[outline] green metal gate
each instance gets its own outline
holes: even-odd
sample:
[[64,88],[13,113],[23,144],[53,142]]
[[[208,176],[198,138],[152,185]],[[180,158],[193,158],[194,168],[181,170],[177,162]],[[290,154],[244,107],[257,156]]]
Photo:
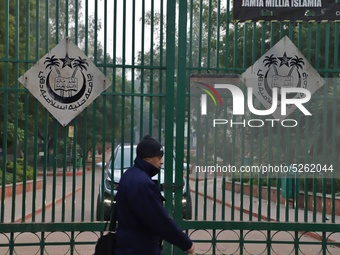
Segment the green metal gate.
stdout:
[[[172,172],[166,172],[165,187],[174,187],[174,203],[172,189],[165,189],[166,207],[182,228],[186,230],[195,243],[197,254],[338,254],[340,242],[339,213],[339,124],[340,117],[339,52],[340,26],[338,21],[306,22],[237,22],[232,19],[232,1],[206,0],[195,1],[115,0],[61,0],[53,1],[33,0],[20,1],[1,0],[0,5],[0,94],[1,98],[0,113],[0,254],[92,254],[97,237],[103,233],[105,222],[103,212],[97,217],[98,203],[105,199],[97,197],[104,182],[105,167],[118,144],[136,144],[144,134],[150,134],[175,151],[176,185],[172,185]],[[241,74],[286,35],[327,82],[314,94],[307,106],[313,115],[307,118],[297,111],[291,115],[301,124],[291,129],[267,126],[255,129],[247,127],[224,127],[215,132],[200,133],[200,126],[192,126],[196,117],[192,109],[193,98],[189,90],[193,77],[234,77]],[[111,86],[64,128],[17,79],[64,38],[73,41],[105,75]],[[333,172],[320,171],[310,175],[245,174],[227,172],[203,171],[203,166],[251,166],[268,165],[277,166],[283,163],[332,167]],[[191,195],[191,203],[187,203],[187,218],[182,216],[182,192],[183,176],[187,184],[187,193]],[[183,254],[180,250],[165,244],[163,254]],[[172,152],[168,149],[165,156],[166,168],[172,169]],[[225,98],[227,105],[231,104],[231,97]]]

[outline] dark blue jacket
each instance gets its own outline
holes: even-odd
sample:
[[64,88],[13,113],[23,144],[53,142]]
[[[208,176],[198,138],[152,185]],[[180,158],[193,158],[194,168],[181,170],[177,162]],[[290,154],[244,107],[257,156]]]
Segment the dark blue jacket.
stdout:
[[139,158],[136,158],[134,166],[129,168],[122,176],[116,197],[117,205],[116,212],[118,223],[116,249],[116,255],[159,255],[161,252],[161,243],[163,239],[179,247],[184,250],[188,250],[192,246],[192,242],[188,237],[176,224],[169,216],[167,211],[163,206],[163,199],[158,187],[151,178],[159,172],[157,168],[151,164]]

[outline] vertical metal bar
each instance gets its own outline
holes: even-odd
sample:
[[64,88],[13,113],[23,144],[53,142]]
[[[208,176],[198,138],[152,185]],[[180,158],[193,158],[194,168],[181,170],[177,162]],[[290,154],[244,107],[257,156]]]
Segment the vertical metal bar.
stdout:
[[[166,132],[165,141],[165,148],[173,148],[174,143],[173,139],[174,131],[173,127],[174,119],[174,110],[173,103],[175,99],[174,94],[175,93],[174,89],[175,79],[174,81],[175,73],[175,39],[176,27],[175,23],[176,17],[176,1],[167,1],[167,8],[166,27],[167,25],[166,34],[166,84],[167,98],[165,108],[165,128]],[[173,169],[172,150],[165,150],[165,168]],[[166,208],[172,210],[172,197],[171,190],[165,190]],[[172,182],[172,171],[165,171],[165,186],[171,186]],[[167,245],[164,254],[171,255],[171,247]],[[143,0],[143,9],[145,3]]]
[[70,255],[73,255],[74,253],[75,236],[74,231],[71,231],[70,236]]
[[[189,35],[188,42],[188,50],[189,52],[193,52],[193,28],[194,18],[193,14],[194,6],[194,0],[190,0],[190,10],[188,14],[189,16],[189,26],[188,37]],[[193,54],[188,54],[188,62],[187,64],[190,69],[193,68]],[[196,160],[197,162],[197,157]]]
[[[96,177],[94,169],[95,169],[96,141],[96,137],[94,136],[92,136],[91,146],[92,146],[92,153],[91,174],[91,188],[92,186],[91,193],[91,221],[95,220],[94,219],[95,211],[94,213],[95,203],[96,181]],[[97,110],[97,106],[96,101],[93,102],[92,111],[93,114],[92,119],[93,126],[92,128],[92,132],[95,133],[97,129],[96,116]]]
[[[108,16],[108,4],[107,0],[105,0],[104,3],[104,52],[103,56],[104,60],[104,73],[106,76],[107,72],[107,36],[108,30],[107,32],[108,22],[107,20]],[[102,158],[101,160],[103,168],[104,170],[105,162],[107,162],[106,155],[106,143],[107,139],[106,137],[107,131],[106,133],[106,128],[102,128]],[[103,127],[107,127],[107,117],[106,119],[107,113],[106,107],[107,103],[107,95],[102,93],[103,101],[103,117],[104,115],[103,122]],[[102,175],[102,180],[104,179]]]
[[[110,99],[112,100],[111,109],[112,112],[115,112],[116,102],[116,96],[114,95],[116,91],[116,65],[117,63],[116,58],[117,54],[117,50],[115,46],[117,41],[117,19],[118,13],[117,4],[117,0],[114,3],[113,21],[114,25],[112,26],[113,40],[114,41],[112,51],[114,64],[112,72],[113,73],[112,82],[112,88],[111,95]],[[116,121],[114,117],[112,117],[111,125],[112,127],[111,149],[111,155],[113,155],[115,148],[115,143],[116,125]],[[114,184],[112,181],[111,188],[111,192],[110,196],[113,200],[114,198],[114,187],[113,189]],[[101,193],[105,192],[104,191],[104,178],[102,178],[101,187]],[[111,179],[113,179],[113,171],[111,171]],[[102,205],[103,203],[104,198],[102,196]]]
[[[75,32],[75,36],[74,41],[77,46],[78,43],[78,37],[79,21],[78,23],[79,19],[79,11],[80,13],[79,6],[79,0],[75,0],[75,22],[74,20],[75,24],[75,28],[74,26]],[[104,43],[104,47],[106,46],[106,40],[104,39]],[[106,19],[104,17],[104,25]],[[104,33],[104,37],[105,38],[106,34],[107,33]],[[105,24],[104,26],[104,30],[106,28]],[[104,54],[104,57],[106,57],[106,54]],[[104,52],[106,52],[105,49],[105,47],[104,50]]]
[[[238,24],[236,21],[235,26],[235,31],[234,42],[233,61],[233,65],[234,67],[237,66],[237,62],[238,58],[237,59],[238,53],[237,51],[238,47],[238,32],[239,34],[238,28]],[[230,207],[231,213],[231,220],[234,220],[235,214],[235,183],[234,172],[232,175],[232,183],[231,202],[231,209]],[[232,138],[232,165],[235,165],[236,163],[236,128],[234,124],[232,128],[232,133],[234,134]],[[233,122],[235,122],[235,115],[233,115]]]
[[[316,36],[315,45],[315,65],[314,65],[316,69],[319,69],[320,65],[320,47],[321,47],[320,43],[321,39],[320,36]],[[317,202],[317,188],[316,183],[317,185],[316,175],[314,174],[313,198],[314,206]],[[320,120],[316,117],[319,115],[319,110],[317,106],[316,111],[316,113],[314,117],[315,120],[314,131],[316,135],[318,131],[319,121]],[[317,222],[317,211],[315,206],[313,209],[313,222]],[[320,35],[320,22],[316,22],[316,35]],[[317,160],[318,155],[317,151],[316,146],[313,155],[313,160]],[[315,141],[315,146],[318,140],[314,140]],[[317,138],[317,135],[313,136]]]
[[[69,22],[68,24],[69,16],[69,0],[65,0],[65,36],[68,37],[69,35]],[[96,42],[97,36],[96,31],[98,30],[95,30],[95,45],[97,45]],[[97,28],[97,23],[96,26]],[[95,55],[96,57],[96,54]]]
[[219,55],[220,49],[220,44],[219,39],[220,39],[221,21],[221,1],[217,1],[217,22],[216,26],[217,28],[216,41],[216,67],[219,73],[220,65],[220,53]]
[[[248,23],[245,23],[243,29],[243,34],[244,38],[243,43],[243,49],[242,53],[243,57],[242,62],[242,68],[246,68],[247,51],[248,35]],[[240,221],[243,221],[244,209],[244,187],[245,183],[244,182],[245,174],[241,173],[240,178],[240,183],[241,187],[240,194],[240,212],[239,210],[240,216]],[[241,132],[241,165],[245,164],[244,163],[245,147],[245,128],[242,128],[240,134]],[[246,102],[244,102],[245,106]]]
[[13,232],[11,233],[10,234],[10,239],[9,243],[10,243],[9,249],[10,253],[8,254],[13,255],[14,253],[15,241],[15,237]]
[[[91,146],[92,148],[92,152],[91,179],[91,209],[92,207],[91,214],[91,221],[93,221],[95,217],[95,211],[94,213],[95,205],[96,181],[95,169],[96,141],[96,137],[92,136]],[[96,99],[93,103],[92,107],[93,117],[93,123],[92,132],[95,133],[97,129],[96,115],[97,111],[97,101]],[[95,0],[94,7],[94,17],[95,27],[99,26],[98,25],[98,0]],[[97,61],[98,55],[97,47],[94,47],[94,63],[98,62]],[[94,33],[94,45],[97,45],[98,41],[97,39],[98,37],[97,28]]]
[[[262,217],[262,181],[263,175],[262,177],[260,172],[258,175],[258,208],[257,212],[258,216],[257,217],[258,221],[260,221],[262,220],[261,215]],[[261,54],[262,56],[265,52],[266,43],[265,42],[265,38],[267,27],[267,22],[263,22],[262,25],[261,34],[262,32],[261,49]],[[258,164],[261,165],[263,160],[263,143],[259,143],[258,153],[258,157],[259,161]],[[263,139],[264,134],[263,133],[263,129],[260,129],[259,136],[259,141],[262,141]]]
[[[164,107],[160,107],[165,103],[166,97],[163,97],[164,89],[164,72],[161,68],[161,70],[159,70],[159,92],[161,96],[160,96],[158,101],[159,105],[158,115],[161,116],[162,121],[159,122],[159,127],[158,129],[159,137],[162,138],[164,134],[164,126],[163,128],[164,121],[163,123],[164,118],[162,109]],[[163,47],[163,36],[164,32],[163,28],[164,22],[163,16],[164,18],[164,1],[160,1],[160,23],[159,28],[160,26],[159,43],[160,50],[159,57],[159,66],[162,67],[165,65],[163,56],[164,52]]]
[[[206,220],[207,220],[207,201],[208,187],[207,189],[208,184],[208,180],[207,171],[205,171],[204,174],[204,179],[203,199],[203,219]],[[205,128],[204,143],[205,148],[204,161],[204,165],[207,166],[208,162],[208,153],[207,153],[209,150],[209,129],[207,128]],[[210,124],[208,123],[209,121],[207,116],[204,120],[205,122],[204,127],[206,127]]]
[[[304,208],[309,208],[308,207],[308,182],[310,177],[307,176],[307,173],[305,173],[303,178],[304,184]],[[306,122],[305,139],[305,148],[309,148],[308,139],[306,138],[310,136],[311,129],[310,126],[310,118],[307,118]],[[306,209],[304,211],[304,222],[308,222],[308,210]],[[308,150],[305,150],[304,157],[305,158],[304,163],[307,163],[307,156]]]
[[[86,189],[84,188],[86,185],[87,181],[86,174],[87,168],[86,164],[87,154],[87,139],[83,139],[83,147],[82,145],[83,152],[82,156],[83,158],[82,163],[83,161],[83,165],[82,172],[83,170],[82,179],[82,188],[83,186],[81,197],[81,221],[84,221],[85,219],[85,208]],[[84,121],[83,119],[84,127],[84,134],[87,134],[87,109],[84,113]]]
[[[87,171],[87,153],[88,149],[87,140],[83,138],[82,150],[83,148],[83,169],[82,182],[83,188],[85,184],[86,185],[87,180],[85,172]],[[88,4],[88,0],[86,0],[85,3],[85,54],[87,54],[88,50],[88,44],[87,40],[88,36],[88,28],[86,24],[88,23],[88,15],[89,17],[88,11],[89,9]],[[81,221],[85,221],[85,200],[86,194],[85,189],[82,189],[82,193],[81,198],[82,196],[81,203]],[[87,126],[88,112],[88,108],[85,108],[84,113],[83,111],[84,121],[83,119],[84,134],[87,134],[87,130],[88,124]]]
[[[318,136],[317,135],[319,123],[318,118],[319,113],[319,109],[317,106],[315,110],[314,120],[313,133],[314,133],[313,138],[314,136],[313,151],[313,157],[312,162],[318,162],[317,159],[317,152],[318,148],[317,139]],[[313,197],[313,204],[316,205],[317,203],[317,180],[315,174],[313,174],[313,180],[312,185],[313,191],[312,189]],[[311,221],[316,222],[316,217],[317,213],[316,208],[314,205],[312,214],[313,220]],[[318,101],[316,98],[315,101]]]
[[[88,37],[89,31],[89,0],[85,0],[85,43],[84,41],[85,47],[85,53],[87,56],[88,52],[88,41],[89,35]],[[115,45],[114,43],[111,45]],[[115,59],[114,57],[113,55],[113,59]]]
[[[187,201],[185,210],[186,214],[185,217],[191,219],[192,217],[192,203],[191,196],[190,179],[191,169],[192,171],[191,165],[189,165],[191,161],[191,137],[190,133],[191,133],[190,111],[188,111],[187,114],[186,118],[187,128],[187,141],[186,152],[187,152],[186,156],[186,160],[187,164],[185,169],[184,170],[185,174],[186,188],[185,192],[187,196]],[[189,96],[185,97],[189,100],[187,100],[187,106],[186,104],[187,109],[190,109],[191,102],[190,97],[190,87],[189,89]]]
[[[52,186],[52,201],[56,201],[57,187],[57,161],[58,145],[58,138],[57,140],[58,134],[58,128],[59,124],[56,119],[52,120],[54,121],[55,125],[53,125],[54,129],[54,137],[55,137],[53,149],[53,155],[54,159],[53,168],[53,174],[52,179],[53,177]],[[55,18],[56,16],[56,40],[55,44],[59,42],[59,9],[60,5],[59,4],[59,0],[57,0],[56,3]],[[56,204],[52,202],[51,219],[53,223],[55,221],[56,213]],[[48,1],[46,1],[46,9],[48,9]],[[45,11],[48,12],[48,10]],[[64,205],[64,200],[63,203]]]
[[[298,182],[296,183],[296,187],[300,187],[296,190],[295,195],[296,195],[294,201],[295,199],[295,205],[294,203],[295,209],[295,222],[297,222],[299,221],[298,216],[299,218],[299,197],[301,193],[300,181],[301,181],[302,176],[300,175],[298,175]],[[298,36],[297,34],[298,46],[297,44],[298,49],[301,49],[302,47],[302,30],[303,32],[302,22],[298,22]],[[298,125],[297,130],[297,132],[296,147],[301,146],[300,142],[299,142],[302,137],[301,133],[301,129]],[[304,207],[304,215],[307,215],[308,213],[308,207]],[[298,150],[296,150],[295,155],[295,159],[299,159]],[[301,115],[299,112],[298,117],[298,121],[300,124],[301,119]],[[303,152],[305,155],[307,150],[306,149]],[[304,196],[307,197],[306,194],[305,192]],[[304,162],[306,159],[307,158],[304,158]]]
[[211,42],[210,38],[212,38],[212,32],[211,34],[212,28],[211,30],[212,24],[212,14],[211,16],[212,8],[212,0],[209,0],[208,9],[208,21],[209,19],[208,26],[207,41],[207,66],[206,66],[208,71],[211,67],[211,58],[210,54],[211,50]]
[[[49,49],[49,5],[48,0],[46,0],[45,3],[45,32],[44,30],[45,34],[45,47],[46,53]],[[44,155],[45,157],[47,156],[45,155]]]
[[[294,220],[295,222],[299,222],[299,205],[300,185],[300,174],[295,174],[294,182],[295,180],[294,188],[295,186],[294,191],[295,191],[293,195],[294,199]],[[299,126],[297,126],[296,129],[296,135],[295,148],[299,148],[300,146],[301,132],[299,131],[301,131]],[[295,162],[299,162],[296,160],[299,160],[299,154],[298,156],[299,150],[296,149],[295,152],[295,157],[294,155]],[[296,114],[297,118],[297,122],[300,123],[301,123],[301,114],[299,113]],[[307,210],[309,208],[304,208],[304,210]]]
[[[56,18],[56,25],[57,23],[55,30],[56,28],[56,42],[59,42],[59,23],[60,25],[59,16],[60,0],[56,0],[56,14],[55,12]],[[85,37],[85,41],[87,38],[88,37]],[[87,21],[86,19],[85,23]],[[86,28],[87,30],[87,27]]]
[[[199,178],[198,171],[195,171],[195,189],[194,187],[195,193],[195,197],[194,199],[195,203],[194,219],[197,220],[198,218],[198,210],[199,206],[198,201]],[[200,137],[201,135],[201,127],[200,122],[198,122],[197,127],[197,137]],[[195,165],[199,167],[199,165],[201,161],[199,161],[199,154],[197,149],[196,152],[196,160]],[[201,148],[200,141],[200,139],[197,139],[197,144],[196,148]],[[197,101],[195,108],[198,109],[200,104],[199,100],[195,100]],[[198,118],[201,118],[201,116],[198,116]]]
[[202,50],[203,50],[202,46],[203,34],[202,36],[203,24],[202,26],[203,20],[203,0],[200,0],[199,9],[200,10],[199,15],[199,30],[198,43],[199,41],[198,50],[198,65],[199,73],[201,72],[202,56]]
[[[257,39],[257,32],[256,34],[257,29],[256,22],[253,22],[252,31],[252,38],[253,36],[252,43],[252,59],[251,63],[253,63],[256,61],[257,45],[256,47]],[[250,190],[249,205],[249,209],[248,207],[249,212],[253,212],[254,195],[253,193],[254,181],[254,177],[253,172],[250,172]],[[253,161],[254,151],[254,142],[251,142],[250,145],[250,164],[251,166],[255,163]],[[255,137],[254,136],[254,130],[253,127],[250,131],[250,141],[254,141]],[[252,221],[253,217],[253,213],[249,213],[249,221]]]
[[[178,67],[177,71],[178,77],[178,84],[176,93],[177,99],[177,106],[185,105],[186,77],[186,64],[187,30],[187,0],[179,0],[178,23]],[[175,169],[183,169],[184,147],[184,141],[185,111],[177,109],[176,114],[176,156]],[[179,188],[175,189],[175,213],[174,217],[177,221],[181,221],[183,219],[182,214],[182,185],[179,185]],[[175,183],[178,184],[183,183],[183,171],[176,171],[175,178]],[[174,247],[174,252],[176,255],[180,251],[178,247]]]
[[[307,29],[307,59],[311,59],[311,52],[312,46],[311,48],[312,38],[312,24],[308,22]],[[305,133],[305,140],[306,140],[305,144],[306,148],[309,148],[309,136],[310,132],[314,133],[311,123],[311,119],[310,118],[306,118],[306,125],[307,129]],[[308,190],[308,185],[305,185],[304,190],[305,197],[304,198],[304,208],[308,208],[309,207]],[[308,177],[306,172],[304,176],[304,183],[307,184],[312,177]],[[304,210],[304,221],[308,223],[308,210]],[[313,144],[313,148],[316,148],[316,144]],[[306,153],[306,159],[307,157],[307,151]]]
[[[36,193],[37,187],[37,181],[36,183],[37,177],[37,168],[38,170],[37,164],[38,160],[37,158],[38,154],[36,152],[33,157],[33,182],[32,202],[32,222],[36,222],[35,221],[36,216],[34,212],[36,211],[36,203],[37,191]],[[35,99],[33,107],[34,109],[34,124],[35,122],[34,131],[34,145],[33,147],[34,151],[38,151],[38,101],[36,100]]]
[[[269,172],[267,176],[267,188],[266,186],[267,192],[267,220],[270,221],[271,219],[271,173]],[[273,140],[273,132],[272,134],[273,128],[269,126],[268,127],[268,157],[267,162],[272,165],[273,165],[273,150],[271,149],[274,145]],[[270,32],[271,30],[271,38],[274,38],[275,32],[275,23],[272,22]],[[270,231],[268,231],[268,235],[270,236]],[[274,43],[272,39],[270,43]],[[266,247],[269,248],[271,247]]]
[[238,53],[238,48],[239,50],[238,44],[239,28],[239,24],[237,21],[235,24],[235,29],[234,34],[235,32],[234,38],[234,42],[233,47],[234,45],[233,58],[233,65],[234,67],[237,66],[238,56],[239,56]]
[[63,130],[63,155],[62,153],[63,159],[63,164],[62,183],[62,214],[61,221],[64,222],[65,222],[66,204],[66,180],[67,164],[67,158],[68,148],[67,143],[68,145],[67,136],[67,130],[65,127]]
[[[153,98],[152,94],[154,93],[154,88],[153,83],[154,85],[153,76],[153,68],[150,68],[149,79],[149,91],[150,95],[149,100],[149,119],[148,117],[149,122],[148,127],[149,125],[149,134],[153,134],[153,107],[154,105]],[[153,48],[154,40],[154,1],[152,0],[151,3],[151,8],[150,13],[151,11],[150,22],[150,56],[149,63],[150,67],[152,67],[154,63],[154,57],[153,59],[154,51],[154,46]]]
[[[334,70],[338,70],[339,66],[339,37],[340,31],[339,33],[340,28],[339,23],[335,22],[334,25],[335,26],[334,31]],[[332,137],[335,137],[337,133],[336,125],[337,121],[337,106],[339,109],[339,106],[336,100],[332,100]],[[332,173],[332,214],[331,212],[332,217],[331,222],[335,224],[335,212],[336,208],[334,204],[335,204],[335,181],[336,175],[334,170]],[[332,166],[338,166],[338,162],[339,162],[336,144],[336,139],[332,139]],[[340,77],[337,77],[337,78],[339,82],[334,82],[333,93],[332,97],[334,98],[339,95],[337,93],[339,87]],[[334,74],[332,78],[336,79],[336,74]]]
[[[136,50],[135,43],[136,37],[135,39],[136,28],[136,24],[135,26],[136,20],[136,0],[132,0],[132,30],[131,35],[132,35],[131,56],[132,69],[131,72],[131,95],[132,93],[130,106],[131,108],[131,117],[130,119],[131,127],[135,127],[135,110],[134,112],[135,106],[135,56],[135,52]],[[133,128],[131,128],[130,134],[131,140],[131,144],[133,144],[137,141],[135,141],[135,136]],[[129,154],[132,156],[132,153]]]
[[[277,186],[276,209],[276,220],[278,221],[280,220],[281,210],[281,205],[280,196],[283,191],[283,189],[281,192],[281,187],[282,179],[286,177],[285,176],[284,173],[280,173],[280,174],[277,178]],[[282,128],[279,124],[276,139],[276,143],[279,144],[281,144],[283,139],[285,139],[282,136]],[[277,156],[278,154],[278,164],[282,165],[284,163],[281,158],[282,152],[281,146],[278,146]]]
[[[26,38],[25,43],[25,60],[26,62],[25,67],[26,71],[28,69],[28,65],[27,63],[29,59],[30,47],[29,48],[30,42],[29,40],[30,36],[30,3],[28,0],[25,7],[26,9],[26,16],[25,25],[26,23],[25,29],[26,33],[25,34]],[[27,161],[28,138],[28,120],[26,117],[24,127],[24,143],[23,148],[24,154],[24,158],[23,162],[24,170],[23,190],[26,190],[27,172]],[[27,193],[23,191],[22,198],[22,215],[21,213],[22,222],[25,222],[26,208],[26,203]],[[23,99],[25,100],[24,107],[25,116],[28,116],[28,111],[29,107],[28,102],[29,96],[26,90],[24,93],[25,98]]]
[[[144,95],[143,97],[144,91],[144,81],[145,83],[144,72],[145,60],[144,56],[145,50],[145,0],[143,0],[142,3],[142,11],[141,24],[142,28],[141,35],[141,60],[140,60],[142,67],[140,76],[141,84],[140,92],[142,96],[141,95],[140,104],[140,118],[139,122],[140,128],[140,136],[142,136],[144,133],[144,128],[143,130],[144,124],[143,126],[144,118]],[[142,137],[140,137],[141,140]]]
[[[126,96],[124,96],[124,94],[126,91],[126,80],[125,78],[126,70],[125,66],[126,62],[126,19],[126,14],[127,10],[126,1],[124,1],[123,6],[123,24],[122,22],[123,27],[122,29],[123,33],[122,40],[123,45],[122,52],[122,60],[123,64],[122,69],[122,90],[123,96],[121,97],[122,103],[122,114],[123,118],[121,119],[122,127],[121,125],[122,130],[125,130],[125,117],[123,116],[126,116],[125,110],[126,106]],[[122,142],[125,142],[125,132],[122,132]],[[122,150],[122,157],[124,157],[123,154],[124,154],[124,150]]]
[[[310,139],[308,139],[308,134],[310,134],[310,126],[311,126],[310,122],[310,118],[306,118],[306,123],[303,138],[305,140],[304,145],[304,151],[303,155],[304,159],[303,163],[305,164],[305,163],[309,162],[308,155],[308,150],[310,143]],[[307,211],[308,205],[308,187],[307,183],[308,181],[307,177],[307,173],[304,173],[303,177],[304,189],[303,194],[304,192],[303,203],[303,207],[305,208],[303,212],[303,220],[304,222],[308,222],[308,209]],[[304,27],[302,22],[300,22],[299,25],[299,49],[303,48],[302,47],[302,42],[306,41],[302,38],[302,31]],[[306,25],[305,29],[307,29]]]
[[[330,147],[327,143],[327,134],[326,130],[328,130],[327,126],[328,120],[328,104],[326,100],[328,100],[329,83],[327,82],[326,82],[323,88],[324,89],[323,102],[323,122],[322,126],[323,130],[322,139],[322,164],[325,165],[327,161],[326,160],[327,147]],[[330,61],[329,57],[330,35],[330,24],[328,21],[325,25],[324,23],[325,29],[325,37],[324,54],[325,58],[324,69],[328,70],[329,68],[329,64],[328,64]],[[327,190],[326,192],[327,180],[327,175],[324,171],[324,175],[322,177],[322,222],[326,222],[327,218],[326,213],[326,198]],[[329,77],[327,73],[325,75],[326,78]]]
[[[98,15],[98,0],[95,0],[94,9],[94,18],[95,26],[97,29],[98,25],[98,23],[99,19],[98,21],[99,16]],[[97,45],[98,41],[98,30],[96,29],[94,31],[94,45]],[[97,48],[98,47],[94,47],[94,63],[98,62],[97,61],[97,56],[98,58],[97,51],[98,53]],[[66,16],[68,16],[67,14],[66,12]],[[66,24],[68,24],[67,22],[66,20]],[[67,29],[66,29],[67,31],[69,30]],[[67,1],[69,0],[65,0]]]
[[74,119],[72,123],[74,128],[74,137],[70,137],[69,139],[71,140],[72,148],[69,149],[73,150],[69,153],[72,155],[72,199],[72,200],[71,211],[72,209],[71,220],[73,223],[75,219],[76,199],[76,184],[77,186],[76,179],[76,175],[77,147],[77,119]]
[[[224,28],[226,29],[226,33],[225,38],[226,38],[226,42],[228,42],[230,41],[230,27],[229,23],[230,17],[230,12],[228,11],[227,12],[225,16],[225,20],[226,24],[229,24]],[[228,71],[229,67],[229,57],[228,59],[229,53],[229,44],[227,43],[225,45],[225,67]],[[230,2],[232,1],[227,1],[226,0],[227,4],[226,10],[229,10],[230,10]]]
[[[212,220],[216,221],[216,209],[217,201],[216,203],[217,197],[217,173],[215,172],[213,173],[209,173],[210,175],[213,174],[213,189],[212,187],[213,195],[213,202],[212,200],[213,206],[212,211],[213,215],[212,216]],[[217,164],[217,155],[216,146],[214,146],[214,157],[213,162],[215,167]],[[216,130],[214,130],[214,144],[217,144],[218,138]],[[217,116],[218,112],[219,111],[215,110],[215,116]]]
[[[8,132],[6,128],[4,128],[3,133],[3,137],[2,152],[3,156],[2,167],[2,190],[1,195],[2,193],[1,204],[1,222],[4,222],[5,210],[5,194],[6,178],[7,150],[7,146]],[[10,58],[9,57],[9,0],[6,0],[5,5],[5,50],[4,54],[6,59]],[[4,123],[8,123],[8,108],[6,107],[8,104],[8,76],[9,75],[4,75],[4,99],[3,103],[5,107],[4,108],[4,117],[3,119]],[[9,70],[8,62],[7,61],[4,65],[4,74],[8,74]]]
[[[48,117],[49,113],[48,113],[47,109],[44,108],[44,155],[43,176],[43,183],[42,204],[42,212],[41,216],[42,218],[42,222],[45,222],[46,218],[46,202],[47,182],[47,168],[49,164],[48,159],[49,161],[49,150],[48,146],[49,140]],[[45,1],[45,31],[44,31],[46,36],[45,41],[45,51],[47,52],[49,49],[49,30],[48,32],[49,24],[49,6],[48,1]]]
[[[34,157],[34,161],[33,168],[34,169],[33,176],[33,182],[32,203],[32,222],[35,222],[36,218],[36,216],[34,212],[36,211],[36,201],[37,193],[36,191],[37,185],[36,179],[37,181],[37,168],[38,170],[37,164],[38,160],[37,157],[37,153],[35,153],[33,157]],[[36,99],[34,102],[34,124],[35,122],[34,131],[34,151],[38,151],[38,102]],[[36,36],[38,39],[40,37],[39,22],[40,18],[39,11],[40,7],[40,3],[38,0],[36,3],[35,15],[36,14],[35,30]],[[39,40],[35,40],[35,59],[38,60],[39,58]]]
[[47,181],[47,171],[48,147],[48,113],[46,109],[43,109],[43,120],[44,126],[43,124],[44,140],[44,146],[43,153],[44,151],[43,164],[43,179],[42,194],[41,213],[41,221],[44,222],[45,222],[46,218],[46,201]]
[[[56,201],[57,174],[57,164],[56,159],[57,155],[57,151],[58,145],[57,147],[58,141],[57,139],[58,135],[58,124],[56,119],[54,119],[53,131],[55,140],[53,146],[53,155],[52,155],[54,159],[53,162],[53,170],[52,193],[52,201]],[[55,222],[56,207],[56,203],[52,203],[51,217],[51,221],[54,222]]]
[[[271,172],[268,172],[266,179],[267,179],[267,188],[266,186],[267,194],[267,221],[270,221],[271,219],[271,177]],[[270,127],[268,127],[268,157],[267,162],[272,165],[273,165],[272,160],[272,150],[269,148],[273,148],[272,138],[273,140],[272,133],[272,128]]]
[[[17,153],[18,149],[17,142],[14,142],[13,149],[13,170],[12,175],[13,173],[12,194],[12,211],[11,222],[15,222],[16,198],[16,194],[17,172]],[[16,80],[14,87],[14,117],[13,121],[14,127],[13,133],[14,131],[13,139],[14,141],[18,141],[18,84]],[[19,30],[19,2],[20,1],[16,0],[14,5],[15,9],[14,18],[15,19],[14,24],[15,30],[14,39],[15,45],[19,45],[19,34],[18,36]],[[18,66],[17,63],[14,67],[14,70],[16,77],[19,77],[18,72]],[[17,60],[19,55],[18,51],[18,47],[15,47],[15,49],[14,56]]]

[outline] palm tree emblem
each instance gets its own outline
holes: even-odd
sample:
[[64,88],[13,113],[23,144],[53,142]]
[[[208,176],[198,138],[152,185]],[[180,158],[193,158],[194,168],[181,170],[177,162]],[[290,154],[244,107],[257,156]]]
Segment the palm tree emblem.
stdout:
[[86,59],[82,59],[81,57],[77,57],[79,58],[74,60],[73,68],[75,68],[74,72],[73,70],[72,78],[74,78],[79,68],[81,69],[81,71],[86,70],[87,70],[87,67],[85,67],[90,65],[88,64]]
[[278,76],[278,71],[276,67],[276,66],[278,62],[276,56],[275,58],[273,53],[272,55],[268,56],[266,56],[263,62],[265,63],[265,67],[268,66],[269,70],[272,65],[273,65],[274,71],[276,76],[277,74]]
[[292,73],[295,68],[298,70],[298,69],[302,69],[304,64],[303,58],[299,58],[296,54],[295,57],[292,59],[290,64],[291,68],[288,74],[288,76],[291,76]]
[[44,62],[45,65],[47,62],[46,69],[49,68],[51,68],[49,69],[55,68],[56,71],[59,78],[61,75],[61,74],[58,68],[59,66],[59,59],[56,58],[54,54],[53,56],[50,57],[46,57],[46,60]]
[[58,58],[54,57],[56,56],[54,55],[50,57],[46,57],[46,59],[44,62],[45,65],[47,62],[46,69],[49,68],[51,69],[50,73],[51,72],[53,67],[55,69],[57,73],[57,77],[55,79],[55,90],[59,90],[60,92],[60,96],[63,97],[65,89],[64,91],[65,86],[64,84],[65,82],[63,77],[61,77],[61,74],[59,68],[58,68],[60,63]]

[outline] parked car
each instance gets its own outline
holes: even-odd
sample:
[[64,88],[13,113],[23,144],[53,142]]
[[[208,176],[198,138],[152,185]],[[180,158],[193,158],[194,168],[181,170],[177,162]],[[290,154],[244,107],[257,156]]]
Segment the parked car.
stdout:
[[[114,196],[116,195],[122,173],[123,173],[132,165],[134,160],[136,156],[136,149],[137,145],[133,145],[131,149],[131,145],[127,144],[129,145],[124,145],[124,152],[122,156],[122,146],[118,145],[115,149],[113,154],[109,162],[106,166],[104,177],[104,181],[99,184],[99,191],[97,199],[97,204],[96,219],[99,220],[101,219],[102,209],[104,209],[104,220],[108,220],[110,216],[111,207]],[[189,185],[184,178],[182,190],[183,194],[182,205],[182,210],[183,218],[188,219],[192,219],[192,204],[190,192],[190,188],[186,186]],[[159,174],[153,177],[152,178],[159,187],[162,194],[164,197],[164,168],[162,168]],[[175,188],[175,169],[173,169],[173,191]],[[187,168],[185,163],[182,169],[178,170],[180,171]],[[175,168],[175,161],[173,165]],[[187,194],[187,190],[189,191]]]

